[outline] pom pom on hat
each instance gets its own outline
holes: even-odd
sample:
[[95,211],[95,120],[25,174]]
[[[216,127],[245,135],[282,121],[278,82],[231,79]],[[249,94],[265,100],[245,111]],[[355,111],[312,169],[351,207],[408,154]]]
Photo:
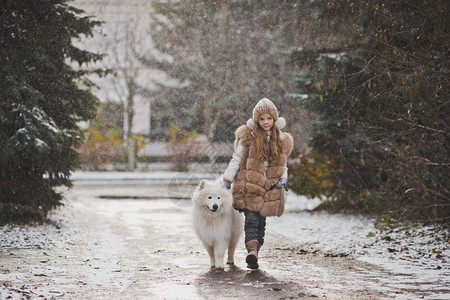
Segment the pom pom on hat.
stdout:
[[246,124],[247,126],[250,130],[254,130],[256,128],[256,124],[255,122],[251,117],[247,122]]
[[275,122],[275,126],[280,130],[282,130],[286,125],[286,120],[282,117],[281,117]]

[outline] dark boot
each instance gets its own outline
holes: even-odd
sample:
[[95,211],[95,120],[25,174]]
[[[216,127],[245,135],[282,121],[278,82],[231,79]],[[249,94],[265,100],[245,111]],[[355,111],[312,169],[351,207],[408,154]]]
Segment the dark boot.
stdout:
[[259,268],[258,263],[258,248],[259,244],[257,240],[251,240],[246,243],[246,248],[248,252],[248,254],[246,258],[247,266],[248,268],[253,269],[257,269]]

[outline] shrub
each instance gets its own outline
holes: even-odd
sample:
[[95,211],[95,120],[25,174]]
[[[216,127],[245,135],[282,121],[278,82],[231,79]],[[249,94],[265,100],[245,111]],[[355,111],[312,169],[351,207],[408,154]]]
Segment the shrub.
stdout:
[[181,129],[175,124],[171,122],[169,132],[167,133],[168,139],[168,143],[167,148],[171,156],[171,160],[173,164],[173,169],[176,171],[188,171],[189,167],[189,164],[194,156],[198,153],[199,147],[195,141],[198,135],[196,131],[189,132],[185,130]]

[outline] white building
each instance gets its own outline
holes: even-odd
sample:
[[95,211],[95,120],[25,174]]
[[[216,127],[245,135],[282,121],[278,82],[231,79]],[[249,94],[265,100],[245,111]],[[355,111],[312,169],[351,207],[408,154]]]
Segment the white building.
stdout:
[[[130,77],[134,76],[137,84],[147,89],[155,90],[155,82],[165,83],[169,81],[163,72],[145,67],[132,55],[133,51],[139,51],[139,55],[155,55],[151,40],[150,27],[152,12],[151,1],[139,0],[76,0],[68,4],[85,11],[89,15],[103,22],[102,27],[95,30],[94,36],[87,39],[83,38],[73,42],[78,46],[91,51],[106,54],[104,60],[97,65],[114,70],[117,76],[110,75],[105,78],[100,78],[96,76],[91,78],[100,88],[92,91],[102,101],[111,100],[126,103],[128,92],[125,82]],[[151,103],[154,99],[144,97],[136,94],[134,107],[135,111],[132,129],[134,133],[143,134],[150,134],[150,115]]]

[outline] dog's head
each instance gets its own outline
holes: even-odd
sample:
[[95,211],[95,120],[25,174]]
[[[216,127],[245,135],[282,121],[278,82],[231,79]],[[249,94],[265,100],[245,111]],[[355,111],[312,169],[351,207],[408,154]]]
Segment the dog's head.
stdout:
[[231,206],[231,192],[225,188],[223,184],[221,179],[214,181],[202,180],[197,188],[196,194],[193,199],[194,199],[194,203],[198,206],[207,208],[210,211],[215,213],[221,211],[225,207],[227,208]]

